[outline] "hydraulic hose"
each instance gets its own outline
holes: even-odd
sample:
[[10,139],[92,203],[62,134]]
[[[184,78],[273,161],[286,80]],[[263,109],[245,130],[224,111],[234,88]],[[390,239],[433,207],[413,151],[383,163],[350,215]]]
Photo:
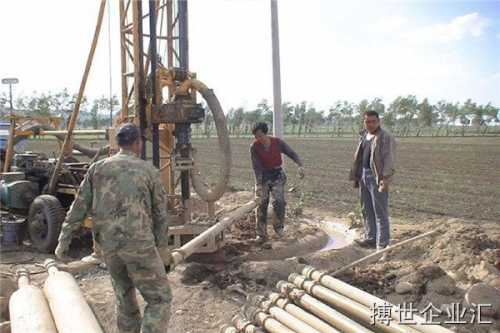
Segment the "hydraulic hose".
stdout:
[[204,201],[211,202],[217,201],[224,193],[230,178],[230,171],[232,162],[231,157],[231,150],[229,138],[229,133],[227,128],[226,119],[219,101],[218,100],[212,89],[210,89],[203,83],[195,79],[190,79],[192,87],[200,93],[207,103],[207,104],[213,115],[218,137],[219,146],[223,156],[221,168],[222,172],[216,184],[210,188],[202,179],[201,173],[199,171],[196,167],[196,162],[191,174],[192,184],[196,192]]

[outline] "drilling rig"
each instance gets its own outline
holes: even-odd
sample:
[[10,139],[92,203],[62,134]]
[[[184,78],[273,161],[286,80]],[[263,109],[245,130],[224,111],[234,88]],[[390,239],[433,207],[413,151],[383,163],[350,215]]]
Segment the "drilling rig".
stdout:
[[[68,173],[66,159],[67,153],[80,148],[73,140],[81,103],[98,40],[106,6],[118,5],[120,50],[121,86],[121,110],[112,127],[108,129],[109,149],[99,149],[92,160],[96,160],[103,152],[115,153],[118,147],[114,141],[116,129],[124,123],[133,122],[139,126],[143,140],[141,159],[150,160],[160,171],[161,179],[168,193],[169,233],[169,248],[178,249],[196,237],[196,249],[190,247],[188,253],[214,252],[222,246],[223,236],[222,229],[191,223],[192,210],[191,188],[207,203],[208,217],[214,217],[215,202],[223,195],[229,180],[231,164],[231,150],[225,116],[216,95],[189,70],[188,41],[188,8],[186,0],[152,0],[148,1],[130,0],[109,1],[101,0],[95,31],[75,106],[68,121],[67,130],[58,132],[60,140],[64,140],[58,159],[54,159],[44,175],[44,182],[35,184],[41,188],[31,197],[22,202],[26,214],[36,200],[36,195],[51,196],[50,201],[61,210],[68,209],[71,202],[57,203],[60,198],[61,186],[67,183],[64,175]],[[206,185],[198,170],[191,138],[191,126],[204,120],[206,112],[212,112],[217,132],[219,147],[222,153],[221,173],[213,188]],[[44,227],[44,238],[51,238],[50,246],[38,247],[45,252],[53,251],[64,215],[58,213],[58,219],[41,216],[46,209],[40,206],[40,219],[28,224]],[[76,193],[78,185],[71,184],[71,201]],[[86,163],[78,169],[84,173],[90,164]],[[92,226],[88,219],[84,224],[85,229]],[[203,98],[207,107],[197,102]],[[163,44],[165,52],[158,51]],[[248,205],[245,213],[253,208]],[[6,189],[11,183],[5,183]]]
[[[119,0],[121,76],[121,93],[122,111],[115,124],[134,122],[139,126],[144,140],[140,158],[147,159],[150,150],[153,165],[158,168],[169,197],[168,211],[172,221],[169,233],[170,246],[177,248],[207,228],[191,224],[191,187],[207,204],[210,217],[214,215],[214,204],[223,194],[229,180],[231,164],[231,151],[226,121],[222,108],[214,92],[196,78],[196,73],[189,71],[188,22],[188,2],[184,0],[161,0],[145,1]],[[213,114],[218,136],[218,142],[223,157],[221,163],[222,174],[213,188],[207,187],[202,179],[197,167],[191,140],[191,125],[202,122],[207,111],[198,101],[199,95],[205,100],[207,107]],[[217,250],[222,240],[222,234],[213,236],[198,252],[211,252]],[[159,52],[161,43],[165,46],[166,53]],[[110,142],[111,149],[116,148],[114,143]],[[114,138],[112,127],[109,137]],[[175,191],[178,184],[181,191]]]

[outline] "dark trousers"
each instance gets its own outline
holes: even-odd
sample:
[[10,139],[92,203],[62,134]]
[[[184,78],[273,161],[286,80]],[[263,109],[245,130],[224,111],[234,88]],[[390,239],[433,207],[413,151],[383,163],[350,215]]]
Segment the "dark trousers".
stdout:
[[280,169],[273,173],[265,174],[263,180],[261,198],[261,202],[256,211],[257,218],[256,229],[257,236],[267,237],[267,212],[271,194],[273,198],[272,204],[277,221],[273,226],[275,231],[282,231],[284,228],[284,224],[286,208],[285,193],[286,175],[283,170]]
[[360,196],[365,234],[365,239],[372,241],[376,241],[377,247],[384,247],[389,245],[390,237],[390,229],[388,209],[388,192],[379,192],[375,177],[371,169],[363,169],[362,178],[360,184]]

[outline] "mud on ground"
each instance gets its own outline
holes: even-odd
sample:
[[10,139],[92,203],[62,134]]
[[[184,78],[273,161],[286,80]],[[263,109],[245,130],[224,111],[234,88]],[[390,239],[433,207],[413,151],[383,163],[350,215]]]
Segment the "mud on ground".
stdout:
[[[350,220],[333,216],[327,212],[306,209],[301,216],[287,216],[286,236],[282,239],[274,238],[271,226],[269,230],[271,237],[270,248],[253,243],[255,221],[252,213],[238,222],[226,234],[226,244],[219,252],[209,255],[197,255],[188,262],[180,265],[168,274],[173,293],[169,331],[175,333],[218,332],[219,327],[230,320],[250,295],[270,293],[279,280],[286,280],[290,273],[299,271],[304,265],[308,264],[320,269],[330,270],[339,268],[372,252],[351,243],[342,248],[322,251],[329,242],[328,235],[321,226],[329,223],[340,222],[350,225]],[[467,289],[475,283],[497,281],[500,273],[497,267],[499,258],[500,228],[498,223],[477,224],[457,219],[444,219],[414,224],[403,223],[393,219],[392,228],[393,243],[412,237],[438,227],[443,232],[392,251],[384,262],[374,261],[347,272],[339,277],[357,287],[396,304],[411,303],[421,311],[431,302],[437,308],[442,310],[446,320],[446,307],[454,303],[462,303]],[[89,303],[107,332],[115,332],[114,296],[109,276],[106,270],[100,267],[73,270]],[[34,253],[28,252],[1,253],[0,268],[2,275],[8,278],[19,264],[25,265],[34,272],[33,279],[35,284],[42,284],[46,275],[39,265],[47,256]],[[225,195],[216,210],[222,215],[251,199],[251,192],[236,192]],[[448,325],[451,329],[461,332],[493,332],[500,329],[499,319],[483,317],[493,323],[488,325]],[[195,203],[198,212],[195,216],[194,223],[207,223],[203,205]],[[142,309],[144,304],[142,298],[137,295]],[[406,286],[406,290],[401,290],[401,285]],[[295,211],[293,206],[288,211]]]

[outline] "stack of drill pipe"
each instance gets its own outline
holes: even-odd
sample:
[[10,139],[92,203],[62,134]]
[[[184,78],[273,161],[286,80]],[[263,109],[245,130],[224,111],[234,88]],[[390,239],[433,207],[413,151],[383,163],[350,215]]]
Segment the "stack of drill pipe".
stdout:
[[283,296],[277,293],[270,293],[269,298],[270,302],[275,305],[284,310],[295,317],[306,323],[319,332],[324,333],[341,333],[339,331],[328,324],[324,321],[304,310],[298,306],[290,302],[290,300]]
[[59,333],[73,333],[77,332],[86,333],[103,333],[103,332],[94,314],[85,299],[76,281],[70,273],[59,271],[54,260],[48,259],[44,264],[48,271],[48,276],[44,286],[44,291],[54,318],[57,329]]
[[298,333],[322,333],[293,315],[275,305],[269,300],[265,300],[260,303],[260,307],[267,313],[284,325]]
[[246,315],[250,320],[254,321],[261,326],[266,330],[271,333],[299,333],[295,331],[288,328],[270,315],[266,313],[261,309],[254,306],[249,306],[246,310]]
[[367,307],[349,298],[331,290],[323,286],[316,281],[310,280],[303,276],[296,273],[291,273],[288,280],[296,286],[306,291],[310,295],[319,299],[325,302],[367,326],[371,325],[380,331],[386,333],[408,333],[419,332],[414,329],[392,321],[386,323],[378,320],[374,320],[373,315],[374,312]]
[[47,302],[41,289],[35,286],[30,284],[29,274],[26,269],[22,268],[17,271],[18,283],[19,289],[13,293],[9,301],[9,305],[11,328],[11,333],[57,333],[56,327]]
[[236,314],[232,319],[232,322],[237,331],[237,332],[246,333],[264,333],[264,332],[261,328],[256,326],[245,318],[240,314]]
[[299,306],[322,319],[340,331],[347,333],[373,333],[373,331],[365,327],[341,313],[329,306],[310,295],[308,295],[305,291],[298,288],[293,284],[283,281],[279,281],[277,287],[281,294],[282,294]]
[[[310,266],[305,266],[302,271],[302,275],[313,280],[318,282],[323,286],[329,289],[345,296],[369,308],[373,307],[375,305],[387,305],[394,309],[398,308],[396,306],[368,293],[352,286],[344,282],[329,275],[325,272],[316,269]],[[452,331],[437,325],[425,325],[425,320],[424,318],[414,315],[412,319],[418,324],[424,324],[424,325],[416,325],[408,324],[407,326],[424,333],[452,333]],[[399,320],[399,317],[396,311],[391,311],[392,319]]]

